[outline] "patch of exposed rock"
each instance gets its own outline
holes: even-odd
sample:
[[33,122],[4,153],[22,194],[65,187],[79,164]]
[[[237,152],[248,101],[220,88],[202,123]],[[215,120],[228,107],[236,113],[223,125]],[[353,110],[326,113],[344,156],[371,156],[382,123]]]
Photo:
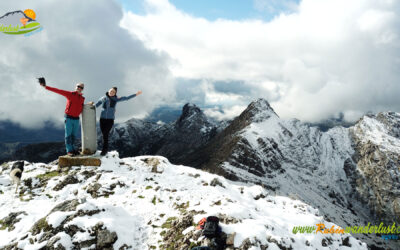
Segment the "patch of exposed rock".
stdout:
[[[387,112],[372,116],[366,117],[358,122],[352,131],[352,136],[354,141],[356,153],[353,158],[357,166],[357,174],[355,178],[355,188],[360,198],[376,215],[376,220],[391,223],[395,222],[400,224],[400,154],[394,150],[389,150],[382,145],[370,140],[365,140],[367,131],[364,119],[374,119],[385,129],[387,133],[394,137],[392,140],[400,140],[400,126],[398,122],[400,118],[397,113]],[[388,143],[391,147],[391,141],[382,143]]]
[[[46,245],[46,249],[65,249],[60,243],[57,244],[61,237],[56,234],[63,232],[69,235],[72,239],[75,234],[79,232],[84,233],[88,233],[91,238],[83,240],[76,239],[72,242],[77,250],[79,249],[95,245],[97,249],[113,249],[113,244],[117,241],[118,237],[116,233],[108,230],[100,220],[96,225],[89,228],[82,228],[73,224],[69,224],[72,220],[78,217],[92,216],[101,212],[104,211],[97,208],[90,210],[83,210],[81,209],[77,210],[77,207],[80,203],[75,199],[73,200],[69,200],[59,204],[52,209],[49,214],[36,222],[32,227],[30,231],[31,233],[29,241],[32,243],[37,242],[42,242],[47,241]],[[50,215],[55,212],[74,212],[66,217],[60,224],[55,226],[51,225],[47,221]]]
[[27,215],[27,213],[23,211],[21,212],[19,212],[11,213],[7,216],[1,219],[0,220],[0,230],[3,230],[8,229],[8,231],[11,231],[15,229],[15,226],[13,226],[21,220],[20,215]]

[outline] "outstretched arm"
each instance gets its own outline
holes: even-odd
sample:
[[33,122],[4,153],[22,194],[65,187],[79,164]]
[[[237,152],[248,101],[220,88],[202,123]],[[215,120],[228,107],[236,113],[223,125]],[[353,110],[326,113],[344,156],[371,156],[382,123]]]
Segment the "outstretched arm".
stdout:
[[68,91],[55,88],[47,86],[44,86],[46,90],[48,90],[54,92],[63,96],[67,98],[71,95],[72,92]]
[[46,89],[48,90],[64,96],[67,98],[71,95],[72,92],[67,91],[47,86],[46,87],[46,82],[44,77],[40,77],[39,79],[38,77],[38,80],[41,86]]
[[126,101],[135,97],[141,94],[142,92],[143,91],[139,91],[135,94],[133,94],[129,96],[123,97],[118,98],[118,101]]

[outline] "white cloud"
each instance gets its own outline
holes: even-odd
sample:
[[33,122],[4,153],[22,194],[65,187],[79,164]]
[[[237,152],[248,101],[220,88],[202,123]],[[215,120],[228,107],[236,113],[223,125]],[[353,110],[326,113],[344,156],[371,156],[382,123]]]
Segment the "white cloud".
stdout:
[[359,27],[361,31],[370,35],[375,42],[378,43],[389,44],[398,41],[398,33],[392,29],[398,22],[398,18],[393,12],[386,10],[383,11],[379,10],[368,10],[362,14],[358,20]]
[[133,35],[143,41],[148,48],[166,52],[175,62],[170,68],[174,76],[192,79],[207,79],[211,81],[243,81],[253,90],[247,98],[268,97],[280,117],[295,117],[309,121],[324,119],[342,112],[349,118],[367,111],[398,110],[400,106],[397,95],[400,91],[398,83],[400,79],[399,26],[400,1],[384,1],[362,0],[347,1],[343,0],[304,0],[300,2],[295,13],[280,15],[268,22],[257,20],[236,21],[219,19],[214,21],[192,16],[177,9],[166,0],[147,0],[147,14],[141,15],[130,12],[125,13],[121,25]]
[[274,13],[281,11],[293,11],[297,10],[298,7],[294,0],[253,0],[253,4],[255,9],[261,12]]
[[8,119],[27,127],[39,127],[47,120],[55,121],[61,124],[65,105],[65,98],[40,88],[35,78],[41,76],[45,76],[49,86],[73,91],[76,82],[84,82],[86,101],[97,101],[111,86],[118,86],[118,94],[122,96],[129,95],[139,90],[143,91],[142,95],[132,100],[118,104],[117,113],[117,121],[124,121],[133,116],[142,117],[160,103],[175,100],[174,81],[167,66],[170,62],[168,55],[147,49],[140,40],[129,35],[127,31],[120,27],[119,23],[123,15],[121,7],[116,1],[92,0],[82,2],[77,0],[61,1],[42,0],[44,1],[24,1],[12,2],[2,1],[0,4],[2,15],[9,11],[22,10],[30,8],[36,12],[37,19],[44,27],[43,31],[28,37],[20,36],[8,36],[1,33],[0,46],[1,52],[0,59],[0,97],[1,101],[0,110],[0,120]]
[[246,109],[247,106],[245,105],[235,105],[230,107],[218,108],[219,107],[205,109],[204,113],[208,116],[213,118],[219,121],[225,120],[229,120],[234,118],[237,116]]
[[243,99],[241,95],[233,93],[229,93],[218,91],[215,90],[213,83],[206,81],[202,81],[204,82],[200,85],[205,94],[205,103],[209,105],[220,105],[229,106],[233,105],[237,103]]

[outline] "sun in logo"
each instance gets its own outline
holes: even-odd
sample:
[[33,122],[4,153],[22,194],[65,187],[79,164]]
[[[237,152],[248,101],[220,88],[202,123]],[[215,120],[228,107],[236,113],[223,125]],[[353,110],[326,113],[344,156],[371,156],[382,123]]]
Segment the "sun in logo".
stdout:
[[30,18],[34,20],[36,19],[36,13],[31,9],[26,9],[24,12],[25,15]]

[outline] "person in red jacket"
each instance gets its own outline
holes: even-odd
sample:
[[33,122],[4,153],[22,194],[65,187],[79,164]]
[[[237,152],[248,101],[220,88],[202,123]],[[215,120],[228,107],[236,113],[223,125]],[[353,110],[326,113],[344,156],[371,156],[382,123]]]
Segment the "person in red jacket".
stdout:
[[68,91],[55,88],[46,85],[45,79],[43,77],[38,79],[41,86],[48,90],[64,96],[67,100],[65,112],[65,140],[67,155],[72,156],[79,154],[78,150],[74,149],[74,143],[77,138],[79,130],[79,116],[82,112],[85,98],[83,96],[82,92],[84,88],[84,83],[77,83],[75,91]]

